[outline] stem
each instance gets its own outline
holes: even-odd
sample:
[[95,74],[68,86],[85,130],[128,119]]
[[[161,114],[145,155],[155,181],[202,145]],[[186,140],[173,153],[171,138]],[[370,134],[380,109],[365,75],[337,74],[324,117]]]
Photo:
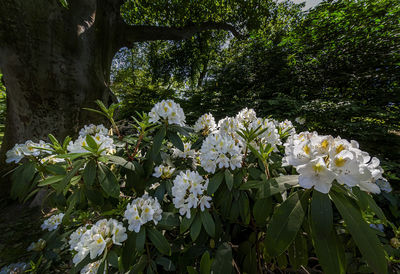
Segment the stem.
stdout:
[[117,125],[116,124],[113,118],[110,118],[110,120],[112,124],[112,125],[114,128],[117,135],[120,140],[122,140],[123,136],[121,135]]
[[144,136],[144,135],[143,131],[139,136],[137,143],[135,147],[134,151],[130,157],[131,160],[133,160],[133,159],[136,155],[138,152],[139,147]]

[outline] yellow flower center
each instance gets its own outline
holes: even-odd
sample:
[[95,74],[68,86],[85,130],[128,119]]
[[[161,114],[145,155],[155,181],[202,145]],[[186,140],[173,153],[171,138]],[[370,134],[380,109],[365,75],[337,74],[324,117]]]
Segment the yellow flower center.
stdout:
[[340,145],[336,147],[336,152],[337,154],[341,152],[341,151],[345,149],[345,148],[341,143]]
[[310,149],[308,145],[306,145],[303,147],[303,151],[308,155],[310,154]]
[[323,165],[322,165],[319,163],[317,163],[317,164],[313,166],[314,171],[317,173],[319,173],[323,171]]
[[321,146],[325,151],[328,147],[329,143],[327,140],[323,140],[325,141],[322,141]]
[[339,167],[343,167],[346,162],[346,159],[345,159],[341,157],[337,158],[335,158],[335,165]]

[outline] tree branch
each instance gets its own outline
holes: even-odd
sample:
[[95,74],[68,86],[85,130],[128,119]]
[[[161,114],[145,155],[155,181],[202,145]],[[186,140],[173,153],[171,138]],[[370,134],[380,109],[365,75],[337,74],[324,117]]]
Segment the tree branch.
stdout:
[[163,40],[183,40],[192,37],[195,33],[208,30],[225,30],[229,31],[236,37],[243,38],[241,37],[245,36],[238,32],[235,27],[230,24],[223,22],[207,22],[196,25],[188,25],[184,27],[179,28],[175,27],[151,26],[132,26],[125,24],[122,26],[122,31],[120,45],[122,47],[131,47],[133,43],[138,42],[148,41]]

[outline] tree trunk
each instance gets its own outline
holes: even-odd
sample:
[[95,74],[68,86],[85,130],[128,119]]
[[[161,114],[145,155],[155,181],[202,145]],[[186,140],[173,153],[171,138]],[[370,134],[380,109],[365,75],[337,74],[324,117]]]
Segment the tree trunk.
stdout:
[[[35,141],[47,138],[47,134],[51,133],[60,139],[68,135],[74,135],[81,126],[91,122],[95,122],[97,117],[81,108],[94,106],[94,100],[99,99],[105,102],[110,102],[112,97],[108,87],[111,62],[114,54],[118,49],[114,46],[109,36],[117,31],[109,31],[118,19],[109,17],[110,6],[101,8],[101,1],[90,0],[74,1],[68,1],[70,5],[68,9],[64,8],[57,0],[1,0],[0,5],[0,68],[2,72],[7,90],[7,113],[5,134],[0,156],[4,162],[4,153],[15,144],[31,139]],[[108,15],[98,14],[107,11]]]

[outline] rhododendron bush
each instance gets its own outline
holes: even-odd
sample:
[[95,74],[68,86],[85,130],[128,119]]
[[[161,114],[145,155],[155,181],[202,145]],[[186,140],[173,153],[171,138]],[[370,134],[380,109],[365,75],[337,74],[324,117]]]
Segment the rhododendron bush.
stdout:
[[[123,136],[113,119],[114,106],[107,108],[99,102],[101,111],[95,110],[110,119],[113,128],[107,129],[102,125],[89,125],[82,129],[76,139],[67,138],[61,143],[50,135],[51,143],[28,141],[24,144],[18,144],[7,153],[7,162],[20,163],[13,173],[12,195],[22,201],[29,199],[41,189],[46,189],[46,204],[56,208],[56,213],[43,223],[44,236],[30,247],[33,255],[44,260],[41,267],[45,268],[61,256],[69,261],[73,271],[84,273],[151,273],[160,272],[219,273],[261,273],[269,269],[290,267],[294,270],[311,265],[321,266],[325,273],[347,273],[349,258],[362,254],[364,268],[377,273],[387,273],[389,254],[381,231],[373,228],[379,225],[395,229],[374,201],[371,195],[390,190],[390,185],[382,176],[383,172],[378,160],[361,149],[357,142],[311,132],[297,132],[291,122],[258,117],[253,109],[243,109],[234,117],[227,117],[217,122],[210,113],[202,115],[192,128],[185,123],[185,114],[180,105],[168,99],[156,104],[150,112],[134,118],[134,134]],[[317,256],[318,262],[309,262],[309,257]],[[373,217],[365,218],[366,211]]]

